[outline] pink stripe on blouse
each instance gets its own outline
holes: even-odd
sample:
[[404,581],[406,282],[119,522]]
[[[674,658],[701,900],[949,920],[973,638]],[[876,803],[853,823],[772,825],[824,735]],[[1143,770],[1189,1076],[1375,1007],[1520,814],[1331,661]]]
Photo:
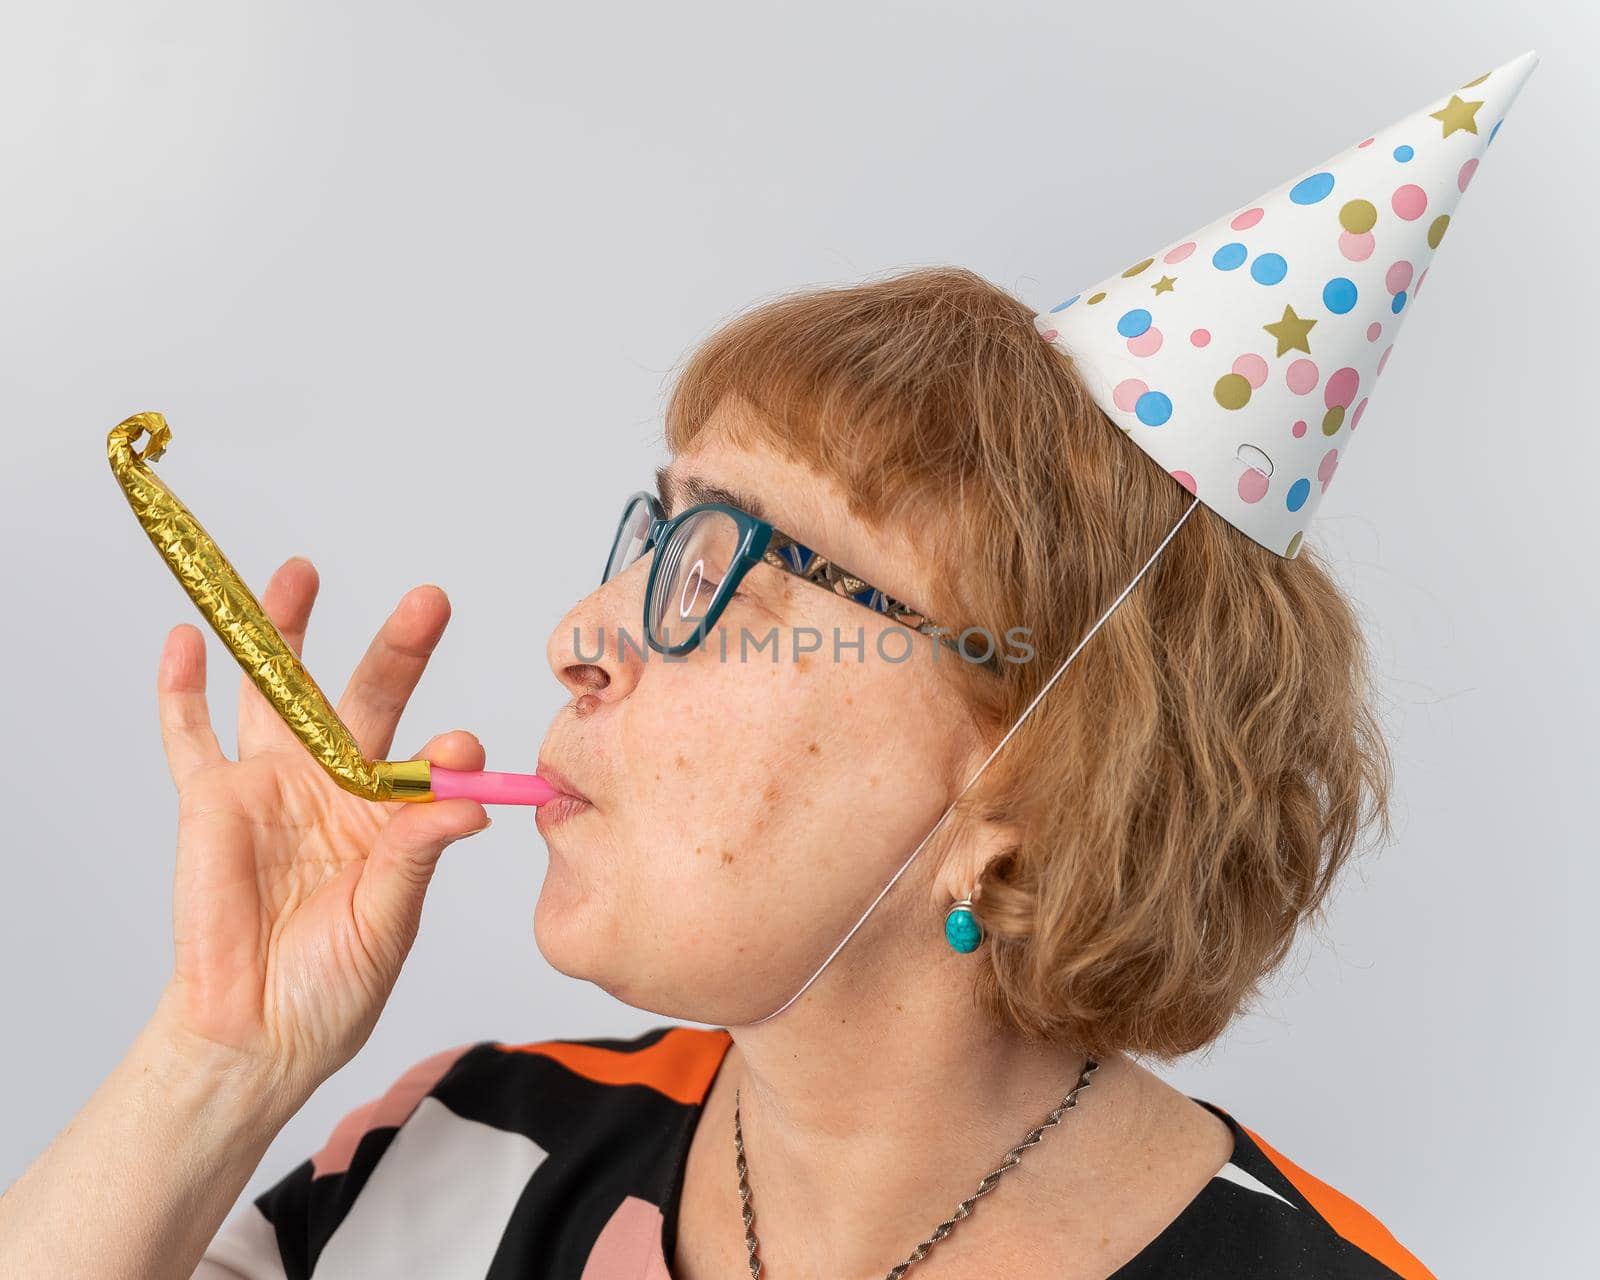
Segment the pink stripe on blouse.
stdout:
[[361,1139],[374,1129],[400,1126],[418,1104],[472,1045],[468,1043],[444,1050],[420,1061],[399,1077],[383,1095],[352,1110],[338,1122],[325,1145],[311,1157],[314,1178],[345,1172]]

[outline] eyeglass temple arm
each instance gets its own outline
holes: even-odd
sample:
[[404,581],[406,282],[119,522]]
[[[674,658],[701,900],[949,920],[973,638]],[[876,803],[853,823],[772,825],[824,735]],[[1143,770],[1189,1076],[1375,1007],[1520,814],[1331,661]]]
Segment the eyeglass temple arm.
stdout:
[[[820,556],[791,535],[773,527],[771,540],[760,559],[804,581],[832,589],[827,582],[811,576],[809,569],[801,570],[789,563],[783,553],[785,546],[796,546],[816,559],[812,562],[831,566],[839,575],[862,583],[864,589],[870,588],[885,600],[895,605],[897,609],[879,609],[844,592],[833,592],[868,610],[917,632],[929,635],[952,649],[965,661],[974,662],[965,652],[959,639],[959,632],[934,621],[924,612],[891,596],[835,561]],[[996,655],[991,653],[988,657],[974,663],[992,671],[999,671]],[[912,625],[896,613],[899,609],[921,618],[921,625]]]

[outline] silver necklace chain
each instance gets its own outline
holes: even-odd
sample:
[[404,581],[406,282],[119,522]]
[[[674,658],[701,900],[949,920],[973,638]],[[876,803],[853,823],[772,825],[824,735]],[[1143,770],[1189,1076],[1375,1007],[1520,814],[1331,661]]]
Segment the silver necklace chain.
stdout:
[[[930,1237],[917,1246],[907,1259],[887,1273],[885,1280],[898,1280],[961,1220],[968,1216],[976,1200],[993,1189],[1000,1176],[1020,1162],[1020,1153],[1040,1141],[1045,1129],[1057,1125],[1065,1114],[1077,1105],[1079,1093],[1088,1086],[1100,1063],[1089,1055],[1074,1087],[1041,1125],[1032,1130],[1006,1156],[1000,1165],[982,1180],[974,1194],[960,1203],[954,1213],[936,1227]],[[754,1280],[760,1280],[762,1267],[758,1254],[758,1241],[752,1226],[753,1214],[742,1135],[738,1092],[736,1088],[735,1129],[736,1160],[750,1274]]]

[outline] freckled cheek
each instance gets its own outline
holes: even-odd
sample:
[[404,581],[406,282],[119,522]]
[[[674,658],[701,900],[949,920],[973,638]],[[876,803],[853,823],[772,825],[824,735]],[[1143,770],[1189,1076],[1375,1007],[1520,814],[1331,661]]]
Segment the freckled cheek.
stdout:
[[695,803],[726,793],[731,787],[744,788],[746,803],[752,798],[748,792],[793,759],[797,742],[815,738],[817,728],[827,722],[827,701],[796,682],[792,669],[782,663],[768,670],[765,666],[746,668],[739,680],[726,682],[700,696],[676,702],[648,733],[661,744],[654,752],[648,779],[653,789],[666,788],[695,797]]
[[746,806],[742,811],[736,807],[670,808],[658,831],[635,842],[616,894],[626,931],[635,932],[645,946],[664,946],[679,958],[710,954],[758,940],[762,921],[769,921],[785,894],[783,877],[774,874],[774,851]]
[[659,711],[633,719],[627,737],[639,753],[632,794],[625,800],[626,843],[668,861],[643,873],[648,881],[665,875],[695,883],[710,873],[745,875],[753,865],[766,866],[794,844],[814,846],[820,833],[838,822],[838,797],[856,795],[866,786],[866,773],[882,777],[881,727],[895,715],[891,702],[862,677],[859,669],[842,670],[812,654],[799,670],[789,660],[690,672],[673,688],[662,687]]
[[824,767],[823,718],[813,719],[805,705],[781,708],[767,705],[730,704],[718,716],[685,713],[644,774],[639,794],[628,803],[625,841],[636,869],[636,882],[651,892],[674,896],[681,892],[743,898],[752,890],[751,877],[768,877],[786,848],[814,840],[827,807],[816,798],[837,782]]
[[719,839],[735,841],[743,837],[739,815],[749,811],[753,793],[760,788],[762,761],[751,757],[762,736],[753,726],[756,710],[734,706],[715,709],[708,698],[679,701],[647,724],[635,721],[627,735],[639,757],[630,772],[632,784],[616,812],[621,840],[645,882],[691,877],[720,857]]

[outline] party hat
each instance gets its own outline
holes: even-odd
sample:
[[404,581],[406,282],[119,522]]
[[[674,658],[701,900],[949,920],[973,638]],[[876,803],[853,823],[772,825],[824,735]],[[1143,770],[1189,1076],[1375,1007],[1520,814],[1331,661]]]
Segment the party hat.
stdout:
[[1349,445],[1455,211],[1514,99],[1539,59],[1531,50],[1424,107],[1035,318],[1040,335],[1070,355],[1108,418],[1197,498],[1253,540],[1288,558],[1297,555],[1305,530]]

